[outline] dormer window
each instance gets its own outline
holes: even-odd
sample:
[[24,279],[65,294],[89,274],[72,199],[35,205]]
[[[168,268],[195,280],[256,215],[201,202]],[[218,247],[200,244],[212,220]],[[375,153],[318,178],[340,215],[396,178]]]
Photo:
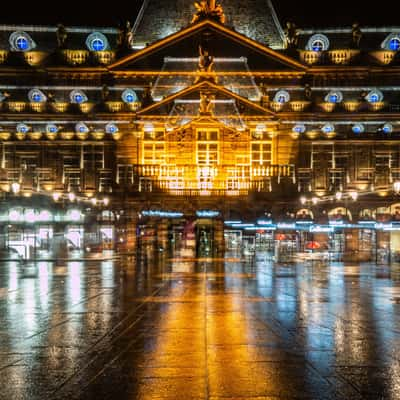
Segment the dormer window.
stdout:
[[353,133],[358,134],[359,134],[363,133],[365,129],[364,126],[365,125],[360,124],[356,124],[354,125],[353,125],[352,129]]
[[71,103],[76,104],[80,104],[84,103],[88,101],[88,99],[84,92],[80,90],[73,90],[70,94],[70,99]]
[[58,131],[58,127],[54,124],[48,124],[46,127],[46,132],[49,133],[57,133]]
[[339,103],[343,101],[343,94],[339,91],[332,91],[330,92],[329,92],[325,99],[326,102],[333,103]]
[[382,132],[386,134],[392,133],[393,129],[393,126],[389,123],[385,123],[387,124],[384,124],[382,128]]
[[89,129],[86,124],[85,124],[81,122],[82,123],[77,123],[75,127],[75,131],[78,133],[88,133],[89,131]]
[[29,101],[35,103],[41,103],[46,101],[47,99],[45,95],[41,90],[37,89],[32,89],[28,94]]
[[305,125],[299,124],[300,125],[295,125],[292,130],[293,132],[298,133],[303,133],[307,130],[306,129]]
[[274,98],[274,102],[283,104],[289,102],[290,100],[290,95],[287,91],[283,90],[281,90],[277,92]]
[[10,47],[12,51],[16,51],[23,52],[29,51],[35,48],[36,46],[35,42],[32,39],[26,32],[18,31],[20,32],[14,32],[10,35],[9,40]]
[[116,124],[112,123],[108,123],[110,124],[107,124],[105,129],[106,133],[113,134],[117,133],[118,132],[118,128]]
[[27,133],[29,130],[30,129],[28,125],[20,123],[20,124],[17,125],[16,130],[19,133]]
[[323,51],[324,47],[324,45],[322,41],[320,40],[315,40],[312,44],[312,50],[318,52]]
[[394,51],[399,51],[400,49],[400,34],[398,33],[390,33],[392,34],[388,35],[381,45],[382,48],[387,50]]
[[87,48],[91,51],[96,51],[94,52],[100,51],[104,51],[109,49],[109,44],[107,38],[101,33],[99,32],[95,32],[90,34],[87,38],[86,43]]
[[122,100],[126,103],[133,103],[137,102],[137,95],[135,91],[131,89],[126,89],[122,94]]
[[327,124],[323,126],[321,130],[322,130],[322,132],[326,134],[329,133],[335,132],[335,128],[333,124]]
[[324,35],[320,34],[316,34],[311,37],[308,42],[306,48],[306,50],[317,52],[326,51],[329,49],[330,43],[328,38]]
[[370,103],[375,103],[382,102],[384,97],[382,93],[378,90],[371,90],[366,97],[366,100]]

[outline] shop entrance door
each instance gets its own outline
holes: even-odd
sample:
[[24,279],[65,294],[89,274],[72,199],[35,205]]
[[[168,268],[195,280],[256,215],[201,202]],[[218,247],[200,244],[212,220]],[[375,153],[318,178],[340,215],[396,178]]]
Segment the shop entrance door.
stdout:
[[196,257],[210,257],[213,255],[214,247],[214,230],[212,222],[203,221],[196,223]]

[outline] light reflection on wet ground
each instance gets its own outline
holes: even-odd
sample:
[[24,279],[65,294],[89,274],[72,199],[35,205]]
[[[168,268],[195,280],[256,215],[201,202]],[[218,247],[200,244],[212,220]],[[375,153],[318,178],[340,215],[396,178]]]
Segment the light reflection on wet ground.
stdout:
[[232,254],[223,259],[186,260],[164,257],[157,261],[149,259],[135,264],[133,260],[117,261],[70,262],[60,266],[44,262],[24,267],[12,262],[0,264],[0,399],[188,399],[400,399],[400,268],[365,265],[319,264],[273,265],[261,256],[256,260],[241,260]]

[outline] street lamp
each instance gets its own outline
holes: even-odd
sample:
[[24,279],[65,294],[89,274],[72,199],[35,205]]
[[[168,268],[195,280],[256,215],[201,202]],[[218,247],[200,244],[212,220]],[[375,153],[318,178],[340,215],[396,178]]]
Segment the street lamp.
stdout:
[[355,191],[353,191],[349,193],[350,196],[353,201],[356,201],[358,198],[358,193]]
[[13,184],[12,182],[11,189],[14,194],[18,194],[20,191],[21,186],[18,182],[14,182]]

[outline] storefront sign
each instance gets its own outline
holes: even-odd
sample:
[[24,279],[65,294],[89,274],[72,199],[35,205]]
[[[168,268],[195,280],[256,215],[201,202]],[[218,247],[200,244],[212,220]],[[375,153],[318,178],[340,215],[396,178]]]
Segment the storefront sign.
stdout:
[[332,233],[334,232],[334,228],[329,226],[314,225],[316,226],[310,226],[310,232],[315,233]]
[[278,229],[284,229],[295,230],[296,228],[296,224],[294,223],[278,223],[277,226]]
[[205,210],[199,210],[201,211],[196,211],[196,216],[200,218],[215,218],[219,216],[220,214],[220,212],[219,211]]

